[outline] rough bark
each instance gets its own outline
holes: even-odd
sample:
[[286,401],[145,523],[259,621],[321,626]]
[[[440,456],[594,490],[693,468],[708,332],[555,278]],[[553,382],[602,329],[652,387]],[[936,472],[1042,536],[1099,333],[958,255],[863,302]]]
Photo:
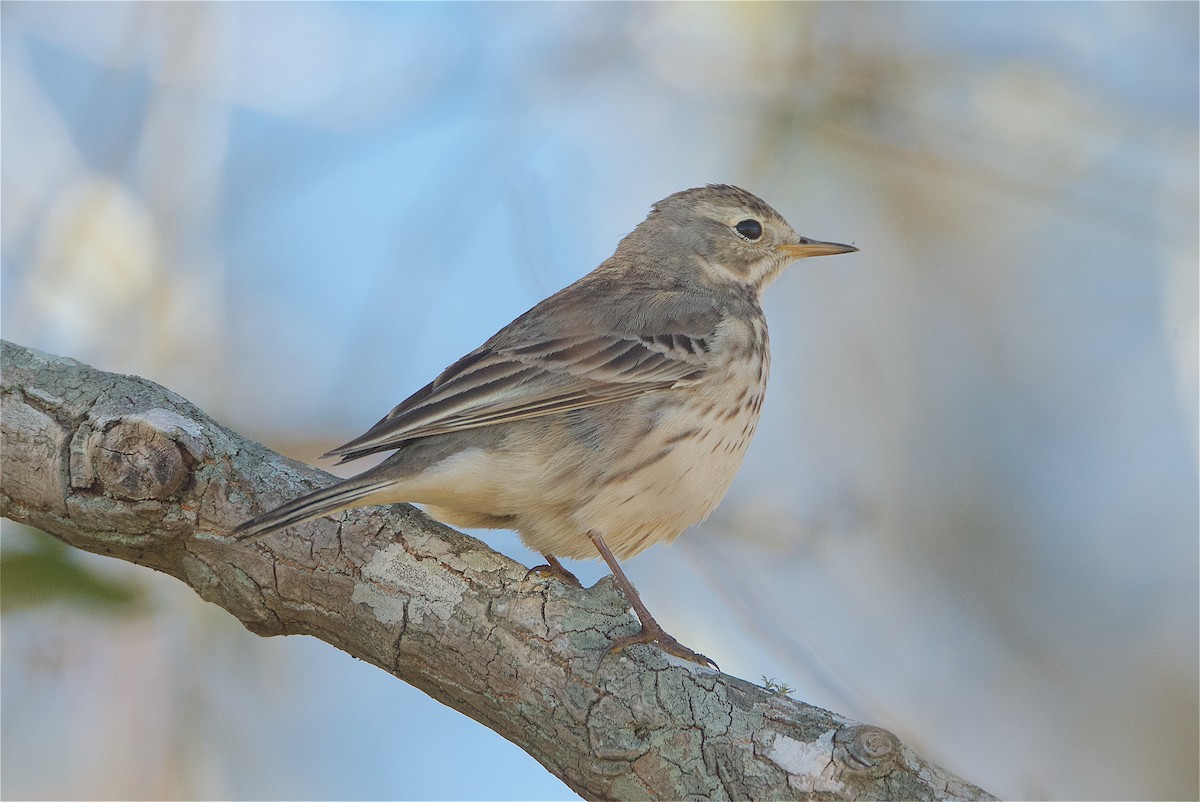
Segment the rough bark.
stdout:
[[226,538],[233,525],[250,515],[330,481],[329,474],[289,460],[218,425],[185,399],[147,380],[101,372],[80,363],[4,342],[0,394],[0,514],[43,530],[78,548],[148,566],[178,578],[260,635],[311,634],[404,680],[515,742],[586,799],[991,799],[984,791],[928,763],[885,730],[858,723],[727,675],[675,660],[646,645],[609,655],[610,639],[638,627],[609,579],[585,590],[526,577],[526,568],[405,505],[355,511],[333,519],[318,520],[248,547]]

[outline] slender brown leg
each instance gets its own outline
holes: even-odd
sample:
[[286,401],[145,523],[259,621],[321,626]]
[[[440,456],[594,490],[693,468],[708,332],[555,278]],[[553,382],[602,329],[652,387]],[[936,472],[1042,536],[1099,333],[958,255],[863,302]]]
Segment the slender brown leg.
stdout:
[[553,555],[547,554],[542,555],[547,561],[547,565],[534,567],[529,570],[526,575],[526,579],[534,575],[542,577],[552,576],[557,578],[565,583],[573,585],[577,587],[582,587],[581,583],[575,575],[564,567]]
[[645,643],[652,643],[668,653],[707,667],[717,668],[716,664],[707,657],[684,646],[663,630],[646,608],[639,595],[599,533],[593,530],[587,534],[612,572],[614,577],[634,610],[642,626],[642,633],[615,639],[608,651],[619,651],[631,645]]

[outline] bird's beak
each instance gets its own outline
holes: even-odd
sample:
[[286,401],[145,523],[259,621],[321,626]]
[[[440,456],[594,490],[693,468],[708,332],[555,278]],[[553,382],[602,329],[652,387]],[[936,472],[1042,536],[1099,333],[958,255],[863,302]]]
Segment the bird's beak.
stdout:
[[847,253],[859,251],[856,247],[839,243],[818,241],[802,238],[797,244],[785,244],[776,246],[777,250],[795,259],[817,256]]

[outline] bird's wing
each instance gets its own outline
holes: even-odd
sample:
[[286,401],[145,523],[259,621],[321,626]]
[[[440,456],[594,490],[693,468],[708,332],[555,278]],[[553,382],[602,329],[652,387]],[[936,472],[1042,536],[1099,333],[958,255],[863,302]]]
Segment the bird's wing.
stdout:
[[651,391],[683,386],[699,379],[704,372],[709,343],[705,336],[679,333],[652,334],[614,333],[529,337],[504,336],[504,332],[448,368],[430,384],[413,394],[363,435],[325,455],[340,455],[343,462],[380,451],[393,449],[411,439],[576,410],[632,398]]

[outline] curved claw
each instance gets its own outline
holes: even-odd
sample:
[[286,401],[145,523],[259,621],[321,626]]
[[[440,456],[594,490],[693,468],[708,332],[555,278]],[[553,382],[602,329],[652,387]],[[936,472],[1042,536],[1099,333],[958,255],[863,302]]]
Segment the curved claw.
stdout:
[[524,578],[526,580],[535,575],[540,578],[555,578],[567,584],[582,588],[582,584],[577,577],[563,566],[557,559],[550,555],[544,555],[549,562],[545,565],[535,566],[529,569]]
[[644,626],[640,633],[614,639],[608,650],[609,654],[618,652],[632,645],[643,644],[655,645],[664,652],[714,670],[720,670],[718,665],[708,657],[687,647],[658,627],[651,629]]

